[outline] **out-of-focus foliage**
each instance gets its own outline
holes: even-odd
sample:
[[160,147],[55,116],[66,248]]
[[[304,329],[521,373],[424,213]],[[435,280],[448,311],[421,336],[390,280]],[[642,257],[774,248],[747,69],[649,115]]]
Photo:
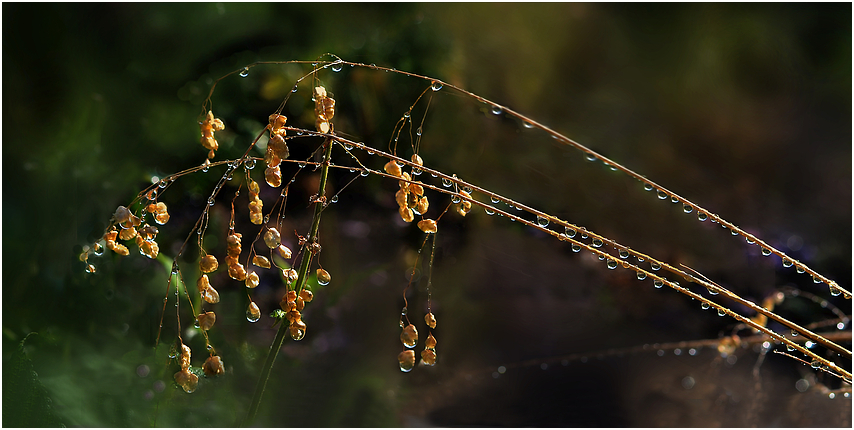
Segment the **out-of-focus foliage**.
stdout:
[[[847,5],[327,4],[3,4],[3,425],[134,426],[232,426],[244,415],[273,332],[269,317],[250,325],[244,320],[245,296],[238,288],[223,288],[213,342],[226,364],[226,376],[203,381],[191,396],[174,387],[165,344],[153,350],[167,277],[163,265],[138,255],[100,257],[96,276],[85,274],[76,254],[101,235],[114,208],[131,200],[150,180],[203,162],[196,121],[212,80],[256,60],[312,59],[330,51],[344,58],[435,76],[517,109],[692,199],[777,245],[850,289],[851,283],[851,6]],[[312,302],[307,339],[283,347],[256,424],[263,426],[509,425],[514,426],[652,426],[743,425],[850,426],[850,405],[799,395],[793,384],[800,376],[789,358],[770,356],[764,365],[767,397],[759,399],[750,376],[755,354],[710,376],[713,350],[696,357],[624,357],[543,370],[536,366],[492,377],[497,366],[556,355],[657,342],[713,338],[731,326],[682,297],[609,271],[515,225],[477,213],[442,226],[434,278],[439,361],[436,367],[400,374],[396,362],[400,293],[420,236],[394,223],[393,185],[371,177],[354,184],[323,217],[324,263],[336,279]],[[548,145],[516,125],[443,90],[428,113],[423,144],[425,163],[593,229],[649,253],[691,265],[702,260],[702,273],[759,301],[783,284],[808,289],[811,283],[693,219],[585,163],[581,154]],[[354,69],[335,79],[337,130],[385,148],[394,124],[423,87],[390,74]],[[277,107],[294,74],[268,65],[218,87],[214,107],[228,119],[223,156],[239,156],[262,120]],[[7,421],[21,340],[33,330],[41,335],[25,347],[33,366],[57,413],[29,422]],[[165,195],[175,225],[191,226],[217,174],[186,177]],[[186,232],[163,228],[161,253],[173,257]],[[274,287],[258,287],[265,315],[278,304]],[[293,122],[300,119],[300,92],[288,104]],[[174,339],[174,320],[166,317],[164,342]],[[309,191],[297,190],[293,208],[300,209]],[[687,392],[680,383],[691,374],[698,387]],[[295,226],[306,229],[305,215],[293,213]],[[806,319],[817,315],[794,307],[790,311]],[[710,403],[730,413],[711,416]]]

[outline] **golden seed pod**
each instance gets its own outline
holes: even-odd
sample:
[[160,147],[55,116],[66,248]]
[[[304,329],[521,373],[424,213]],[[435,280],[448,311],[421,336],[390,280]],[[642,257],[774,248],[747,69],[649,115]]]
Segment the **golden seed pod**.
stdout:
[[121,244],[114,244],[111,248],[110,245],[109,241],[108,243],[108,248],[109,248],[118,254],[125,256],[129,255],[129,251],[127,247],[125,245]]
[[211,286],[208,276],[204,274],[198,279],[197,284],[197,288],[200,293],[204,292],[207,288]]
[[292,290],[289,290],[286,294],[285,298],[286,296],[287,301],[294,301],[297,299],[297,295],[296,291]]
[[[268,167],[278,166],[281,161],[289,157],[289,150],[283,134],[274,134],[268,142],[267,151],[265,155],[265,159],[268,163]],[[278,158],[278,163],[275,162]]]
[[137,232],[135,228],[131,225],[130,227],[122,229],[119,233],[119,239],[124,240],[128,240],[132,239],[137,236]]
[[299,311],[297,308],[296,301],[292,300],[287,300],[289,301],[286,301],[284,309],[289,312],[292,311]]
[[429,219],[425,219],[418,222],[417,225],[419,229],[426,233],[437,233],[437,224],[435,220]]
[[169,220],[170,216],[167,212],[163,211],[165,212],[159,212],[154,216],[155,220],[158,224],[162,225],[166,224]]
[[330,283],[331,281],[331,275],[325,270],[321,268],[320,268],[316,270],[318,284],[322,285],[326,285]]
[[260,280],[258,275],[257,275],[254,271],[249,273],[246,277],[245,283],[246,287],[255,289],[259,284]]
[[291,323],[289,327],[290,334],[293,340],[298,341],[304,339],[306,329],[306,325],[302,320],[298,320]]
[[209,254],[202,257],[200,261],[200,270],[204,273],[210,273],[215,271],[218,267],[218,263],[217,258]]
[[430,333],[425,341],[425,348],[430,349],[435,349],[437,342],[435,338],[433,337],[432,333]]
[[260,192],[260,188],[257,182],[250,178],[249,178],[247,186],[250,196],[257,196]]
[[123,206],[119,206],[114,213],[114,217],[117,223],[123,224],[131,219],[132,214],[128,208]]
[[271,264],[268,258],[263,256],[260,256],[256,255],[253,259],[253,264],[256,266],[268,269],[271,268]]
[[262,214],[259,209],[258,211],[251,211],[250,214],[250,222],[254,224],[259,225],[263,224],[263,218]]
[[222,360],[220,356],[210,356],[205,362],[203,366],[203,370],[208,377],[211,377],[223,374],[224,372],[224,365]]
[[413,209],[414,212],[420,215],[422,215],[427,212],[428,208],[429,208],[429,204],[428,200],[426,196],[422,196],[418,201],[418,202]]
[[228,266],[228,273],[231,278],[238,281],[243,281],[247,278],[247,274],[244,266],[240,263],[235,263]]
[[295,303],[295,308],[297,311],[301,311],[304,309],[305,305],[305,303],[303,299],[299,298],[298,297]]
[[401,189],[396,192],[395,197],[396,203],[402,208],[409,206],[407,205],[408,189]]
[[174,374],[174,379],[177,385],[181,387],[186,393],[191,393],[195,391],[198,385],[198,377],[187,369],[182,369],[182,370]]
[[238,233],[233,233],[227,237],[227,255],[234,257],[238,257],[242,251],[241,244],[242,234]]
[[421,364],[428,366],[434,366],[436,361],[436,354],[434,350],[430,349],[424,349],[421,353]]
[[400,177],[405,180],[400,180],[399,183],[399,187],[402,188],[408,188],[410,185],[411,177],[408,172],[404,172],[400,175]]
[[331,120],[334,116],[335,112],[335,100],[330,97],[325,97],[319,101],[319,103],[315,106],[320,108],[320,115],[327,120]]
[[187,369],[190,367],[191,357],[191,349],[187,345],[181,344],[181,352],[179,358],[179,363],[183,369]]
[[412,183],[414,184],[410,184],[409,188],[410,192],[414,194],[416,196],[420,196],[424,194],[424,190],[422,186],[416,183]]
[[199,314],[197,318],[199,324],[199,328],[203,330],[210,330],[214,324],[216,320],[216,316],[214,312],[204,312],[206,313]]
[[400,167],[398,166],[394,160],[389,160],[384,166],[384,171],[390,175],[400,177],[402,176],[402,172]]
[[406,207],[400,207],[399,209],[399,213],[403,221],[408,223],[413,221],[414,220],[414,216],[413,212],[410,208]]
[[278,248],[281,244],[281,238],[280,234],[276,228],[269,228],[264,235],[264,241],[268,248],[273,249]]
[[311,302],[313,299],[313,294],[310,290],[304,289],[299,293],[299,298],[303,299],[306,302]]
[[280,256],[285,259],[290,259],[292,255],[291,251],[287,246],[283,245],[279,245],[277,249],[278,252]]
[[314,88],[314,96],[316,100],[327,97],[327,93],[325,87],[321,86],[318,86]]
[[271,127],[271,132],[274,134],[279,134],[284,132],[287,130],[281,130],[285,125],[287,120],[287,116],[276,114],[271,114],[269,117],[269,123]]
[[405,350],[398,355],[398,359],[401,372],[409,372],[414,368],[415,364],[415,352],[412,350]]
[[301,320],[301,316],[300,311],[293,309],[295,310],[289,310],[286,315],[287,318],[290,324]]
[[287,278],[288,282],[288,283],[295,282],[298,278],[298,272],[294,269],[290,268],[292,269],[283,270],[283,275]]
[[269,186],[276,188],[282,185],[282,180],[281,171],[278,165],[272,167],[268,167],[265,171],[265,179]]
[[416,346],[418,338],[418,334],[417,330],[413,324],[410,324],[403,328],[400,338],[401,342],[408,348],[413,348]]
[[435,329],[436,325],[436,320],[434,315],[431,312],[425,315],[425,321],[427,325],[431,328]]
[[110,242],[113,241],[113,242],[117,239],[118,233],[119,232],[114,229],[105,233],[103,237],[106,242]]
[[204,301],[210,304],[215,304],[219,302],[220,298],[218,293],[212,286],[208,285],[201,293],[201,296]]
[[139,245],[140,253],[145,256],[151,259],[155,259],[159,253],[159,246],[156,242],[147,240],[143,240]]
[[411,161],[415,164],[420,165],[418,166],[423,166],[423,161],[421,157],[417,154],[413,154],[411,158]]

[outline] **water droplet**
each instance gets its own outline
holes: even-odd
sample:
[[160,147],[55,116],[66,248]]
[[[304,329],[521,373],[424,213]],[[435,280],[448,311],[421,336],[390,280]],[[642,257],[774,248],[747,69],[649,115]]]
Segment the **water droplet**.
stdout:
[[629,257],[629,253],[628,251],[624,249],[620,249],[619,252],[619,257],[623,259],[625,259]]
[[95,273],[96,271],[96,270],[95,266],[91,264],[87,264],[85,268],[85,271],[88,273]]
[[580,252],[581,248],[580,245],[576,244],[572,244],[571,247],[572,251],[575,252]]
[[[818,284],[822,282],[820,278],[819,277],[814,275],[812,278],[814,283]],[[839,295],[841,292],[835,289],[832,289],[837,291],[831,291],[831,294],[834,295]],[[836,294],[833,293],[835,292]]]
[[704,302],[701,303],[701,308],[704,310],[708,310],[710,308],[710,304],[709,303],[704,301]]
[[533,124],[527,121],[523,121],[523,127],[529,129],[533,128]]
[[588,234],[586,228],[582,227],[581,236],[582,239],[586,239],[588,238]]
[[646,279],[647,278],[647,274],[645,272],[639,271],[637,273],[637,279],[641,281]]
[[817,344],[811,341],[806,341],[804,346],[809,349],[811,349]]
[[693,211],[693,207],[689,205],[685,204],[684,206],[683,204],[683,209],[684,213],[690,213]]
[[657,288],[662,288],[663,284],[663,282],[661,280],[657,279],[654,282],[654,287]]
[[651,262],[650,264],[652,270],[657,271],[661,269],[661,267],[659,263],[655,262]]
[[644,186],[644,190],[646,191],[650,191],[654,189],[653,185],[649,183],[645,183]]
[[801,274],[805,273],[805,268],[799,264],[796,267],[796,269],[797,273]]
[[829,399],[835,399],[836,395],[837,394],[832,392],[828,394]]
[[215,203],[215,201],[213,197],[210,197],[207,202],[209,206],[213,206]]
[[711,295],[718,295],[718,292],[710,288],[707,288],[708,293]]
[[462,200],[460,196],[455,194],[451,196],[451,200],[453,204],[459,204]]
[[747,236],[746,235],[745,239],[748,244],[754,244],[755,242],[751,237]]
[[339,62],[338,62],[331,64],[331,68],[333,72],[340,72],[343,68],[343,64]]
[[737,236],[739,234],[737,230],[733,229],[731,229],[731,233],[733,236]]
[[450,179],[446,178],[442,178],[442,183],[444,187],[450,187],[454,184],[453,183]]
[[295,341],[299,341],[303,339],[305,335],[305,331],[301,329],[297,329],[295,330],[291,330],[290,333],[291,338]]
[[586,160],[591,162],[596,160],[598,158],[592,153],[586,153],[585,156]]
[[783,267],[785,267],[787,268],[792,266],[793,264],[793,262],[791,260],[787,259],[783,259],[782,263]]
[[369,175],[369,171],[366,169],[362,169],[360,173],[361,176],[364,177],[368,176]]
[[606,257],[605,256],[605,255],[600,254],[593,253],[591,254],[597,256],[597,257],[600,261],[604,261]]
[[416,131],[416,135],[419,136],[421,136],[423,132],[422,127],[419,126]]
[[197,329],[201,328],[200,327],[200,323],[198,319],[195,319],[194,323],[194,327]]
[[245,67],[240,71],[239,76],[244,78],[248,76],[249,74],[249,67]]
[[821,366],[821,362],[817,360],[813,360],[810,364],[810,366],[814,369],[819,369]]
[[330,201],[332,202],[330,203],[337,203],[339,199],[338,195],[337,194],[333,196]]
[[260,310],[255,302],[250,302],[246,312],[246,317],[248,321],[252,323],[256,322],[260,319],[261,315]]
[[575,229],[567,226],[566,228],[565,226],[565,235],[570,238],[574,238],[575,237],[577,233]]
[[177,348],[175,344],[172,344],[168,352],[168,356],[170,359],[174,359],[177,358],[178,354]]
[[794,337],[795,337],[799,336],[798,332],[794,330],[791,331],[791,336]]
[[414,176],[420,175],[422,174],[422,170],[419,168],[412,167],[412,175],[416,175]]
[[671,202],[675,204],[675,203],[679,203],[679,201],[676,197],[675,195],[673,196],[671,196]]
[[[830,294],[833,296],[838,296],[841,294],[841,290],[833,286],[831,286],[830,289]],[[814,277],[814,282],[816,278],[817,279],[818,278]]]
[[614,269],[618,266],[617,261],[610,259],[607,262],[607,267],[610,269]]
[[846,323],[841,321],[837,323],[836,326],[838,330],[842,330],[845,329],[846,325]]
[[602,240],[598,238],[594,238],[592,241],[592,246],[598,248],[602,246],[603,245],[603,241]]
[[538,216],[537,218],[537,222],[539,226],[543,227],[547,227],[549,224],[549,219],[541,216]]
[[667,199],[668,196],[665,191],[659,190],[657,193],[658,198],[662,200]]
[[762,247],[761,252],[763,256],[767,256],[771,255],[771,250],[767,248],[763,248]]
[[494,215],[495,211],[489,208],[485,208],[485,213],[488,215]]
[[501,107],[497,105],[493,105],[491,109],[492,114],[496,115],[500,115],[503,111]]
[[721,308],[719,308],[718,311],[718,316],[725,316],[726,314],[726,312]]
[[786,347],[787,351],[790,352],[794,351],[796,349],[792,346],[787,344]]
[[254,159],[247,159],[244,164],[245,168],[251,170],[255,168],[256,162]]
[[438,91],[442,89],[443,85],[441,82],[437,81],[433,81],[431,85],[431,89],[434,91]]

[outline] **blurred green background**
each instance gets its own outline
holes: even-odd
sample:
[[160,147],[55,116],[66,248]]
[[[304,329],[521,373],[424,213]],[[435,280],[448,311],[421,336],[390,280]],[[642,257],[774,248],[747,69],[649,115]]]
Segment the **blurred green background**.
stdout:
[[[136,254],[93,258],[98,274],[85,274],[77,254],[101,235],[117,205],[126,204],[152,180],[203,162],[206,152],[198,143],[200,106],[213,80],[256,60],[312,60],[330,51],[349,61],[371,63],[439,78],[526,114],[723,216],[851,289],[851,5],[745,4],[703,5],[529,4],[3,4],[3,426],[235,426],[248,408],[259,370],[275,331],[267,314],[277,307],[282,289],[271,276],[252,294],[265,316],[255,325],[244,321],[246,298],[241,285],[221,279],[212,340],[228,370],[187,396],[173,385],[165,347],[153,350],[168,273],[163,265]],[[693,356],[649,353],[554,364],[549,357],[654,343],[715,338],[735,325],[681,295],[636,280],[630,271],[615,270],[517,224],[476,211],[464,219],[449,212],[440,224],[432,292],[439,364],[404,374],[397,369],[398,319],[407,272],[422,238],[413,226],[399,222],[393,198],[396,184],[372,176],[353,183],[323,215],[321,261],[334,279],[304,311],[309,333],[302,342],[286,342],[276,364],[255,426],[851,426],[850,399],[830,400],[815,389],[800,393],[795,382],[839,384],[786,357],[769,354],[761,368],[763,385],[758,392],[751,374],[758,354],[744,349],[731,364],[707,347]],[[850,315],[851,305],[724,232],[643,191],[639,184],[605,168],[473,100],[446,89],[433,94],[424,121],[421,154],[426,164],[570,221],[673,264],[685,263],[743,296],[759,301],[786,285],[824,296]],[[384,72],[348,68],[320,76],[337,101],[336,131],[379,148],[386,148],[395,124],[429,83]],[[305,68],[258,65],[247,78],[229,77],[217,87],[212,106],[227,124],[216,159],[239,156]],[[161,197],[173,216],[158,238],[163,255],[173,258],[221,170],[182,178]],[[311,220],[306,205],[314,176],[301,173],[288,201],[289,225],[304,234]],[[805,325],[833,315],[808,301],[788,298],[777,310]],[[289,124],[313,127],[306,84],[288,101]],[[409,295],[409,309],[424,338],[424,278]],[[223,200],[213,212],[211,235],[223,234],[228,210]],[[200,365],[205,343],[191,329],[183,334]],[[316,142],[290,143],[294,157],[307,157]],[[346,171],[334,173],[331,186],[339,190],[354,176]],[[175,318],[165,318],[163,342],[175,340]],[[437,194],[430,196],[433,216],[447,204]],[[418,121],[425,113],[423,99],[412,113]],[[401,138],[401,155],[410,156],[408,138]],[[374,169],[383,160],[361,156]],[[193,254],[179,262],[192,268]]]

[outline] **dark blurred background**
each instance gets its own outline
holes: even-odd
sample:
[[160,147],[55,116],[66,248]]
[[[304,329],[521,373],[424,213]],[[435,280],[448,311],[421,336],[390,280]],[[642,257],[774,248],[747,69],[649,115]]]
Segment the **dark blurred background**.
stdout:
[[[99,273],[86,274],[77,254],[101,235],[117,205],[127,205],[151,180],[202,163],[207,152],[198,144],[200,107],[214,79],[257,60],[312,60],[330,51],[349,61],[371,63],[439,78],[526,114],[715,212],[851,289],[851,5],[755,4],[685,5],[553,4],[3,4],[3,426],[233,426],[245,414],[274,331],[269,313],[278,306],[282,285],[271,275],[252,294],[265,316],[255,324],[246,323],[244,287],[220,277],[215,285],[222,297],[211,339],[226,364],[226,376],[204,380],[191,396],[174,387],[165,346],[154,349],[168,266],[139,255],[92,257]],[[449,212],[440,223],[433,279],[438,365],[402,374],[396,364],[402,291],[423,236],[396,215],[395,183],[371,176],[350,185],[323,215],[321,262],[334,278],[304,310],[309,333],[302,342],[287,341],[276,363],[255,426],[851,426],[851,399],[830,399],[819,387],[839,388],[838,382],[782,355],[768,354],[754,379],[758,353],[747,347],[725,361],[713,348],[596,357],[595,351],[657,343],[711,339],[732,331],[735,323],[668,289],[657,290],[628,270],[607,270],[603,263],[522,226],[477,210],[464,219]],[[416,125],[424,117],[421,154],[426,164],[580,225],[673,264],[684,263],[757,303],[786,286],[822,296],[850,316],[851,304],[727,232],[643,191],[642,185],[600,165],[476,101],[444,88],[412,110]],[[360,68],[323,72],[321,80],[337,99],[336,132],[379,148],[387,148],[395,124],[430,82]],[[220,82],[213,99],[214,111],[226,122],[217,159],[240,156],[306,67],[264,65]],[[174,257],[222,169],[181,178],[161,196],[173,216],[158,238],[163,256]],[[306,203],[317,174],[307,171],[299,175],[288,202],[287,242],[311,223]],[[776,310],[803,325],[833,316],[809,300],[787,298]],[[288,101],[289,124],[313,127],[308,81]],[[425,267],[409,297],[409,310],[424,339]],[[228,216],[224,199],[213,210],[210,247],[219,254]],[[194,366],[203,362],[204,341],[189,328],[183,338],[194,350]],[[292,141],[293,157],[307,157],[317,141]],[[355,175],[345,171],[333,173],[330,186],[339,190]],[[175,342],[175,320],[166,316],[162,342]],[[448,201],[428,192],[434,218]],[[358,152],[363,162],[378,170],[384,162]],[[409,137],[403,137],[399,153],[410,156]],[[192,271],[194,254],[178,262]],[[559,357],[590,353],[587,361]],[[265,213],[276,195],[265,194]]]

